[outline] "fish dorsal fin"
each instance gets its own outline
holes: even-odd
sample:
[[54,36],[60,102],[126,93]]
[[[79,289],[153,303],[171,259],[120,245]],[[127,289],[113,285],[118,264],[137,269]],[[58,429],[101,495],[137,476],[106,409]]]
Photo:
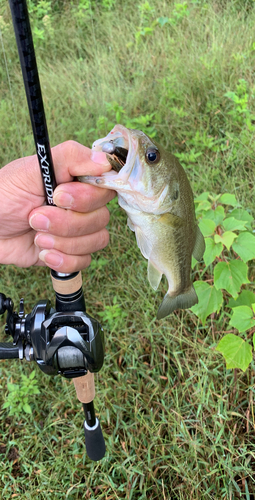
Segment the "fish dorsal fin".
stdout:
[[205,249],[205,243],[204,238],[198,226],[196,226],[196,238],[194,247],[193,251],[193,255],[196,260],[199,261],[202,259]]
[[162,277],[162,273],[154,266],[150,260],[148,260],[148,265],[147,272],[148,280],[151,286],[154,290],[157,290],[158,287]]
[[138,246],[143,256],[148,260],[151,253],[152,247],[152,242],[149,241],[145,236],[141,229],[137,226],[135,228],[135,232],[137,243]]

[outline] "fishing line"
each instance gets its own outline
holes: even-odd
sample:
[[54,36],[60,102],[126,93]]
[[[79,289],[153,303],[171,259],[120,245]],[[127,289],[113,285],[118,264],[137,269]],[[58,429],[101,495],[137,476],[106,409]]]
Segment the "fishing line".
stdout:
[[7,76],[10,93],[11,98],[15,124],[18,137],[20,153],[20,157],[22,158],[24,157],[24,153],[22,145],[20,131],[18,123],[17,112],[15,104],[14,93],[13,95],[12,87],[8,65],[5,48],[4,44],[2,31],[0,27],[0,36],[1,44],[4,60],[5,67]]

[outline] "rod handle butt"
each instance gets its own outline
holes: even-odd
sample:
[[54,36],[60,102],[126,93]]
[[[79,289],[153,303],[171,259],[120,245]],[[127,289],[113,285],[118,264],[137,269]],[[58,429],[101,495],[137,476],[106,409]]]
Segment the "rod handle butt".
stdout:
[[93,427],[89,427],[84,420],[84,426],[85,442],[87,454],[90,459],[94,461],[99,461],[104,457],[106,448],[105,447],[105,443],[100,424],[99,420],[96,417],[96,423]]

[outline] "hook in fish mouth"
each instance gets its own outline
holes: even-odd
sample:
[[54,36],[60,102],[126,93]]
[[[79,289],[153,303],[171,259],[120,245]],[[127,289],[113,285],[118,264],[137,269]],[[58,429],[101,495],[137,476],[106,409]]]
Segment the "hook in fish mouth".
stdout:
[[119,172],[126,163],[128,152],[128,150],[122,147],[114,145],[113,141],[110,141],[102,145],[102,151],[106,153],[107,160],[108,160],[114,171]]

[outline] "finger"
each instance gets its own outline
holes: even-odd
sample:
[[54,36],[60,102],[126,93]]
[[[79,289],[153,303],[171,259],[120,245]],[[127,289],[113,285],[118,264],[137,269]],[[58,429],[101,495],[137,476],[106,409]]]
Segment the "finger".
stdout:
[[72,181],[75,176],[82,175],[85,173],[89,175],[99,175],[112,169],[108,161],[105,153],[99,152],[98,153],[94,152],[89,148],[82,145],[75,141],[67,141],[52,148],[52,154],[54,167],[57,183],[58,184],[64,183]]
[[49,233],[50,234],[67,238],[81,236],[97,232],[104,228],[108,223],[110,217],[108,209],[104,207],[86,214],[49,206],[44,206],[32,211],[30,215],[29,222],[30,226],[35,230]]
[[93,253],[97,251],[101,250],[107,246],[109,242],[109,234],[106,229],[102,229],[102,230],[92,234],[84,236],[71,238],[63,238],[43,233],[37,233],[34,241],[35,245],[41,249],[54,249],[60,252],[65,254],[72,255],[81,256]]
[[78,182],[72,182],[59,185],[54,192],[53,200],[55,204],[59,207],[66,208],[74,210],[78,212],[91,212],[105,205],[110,201],[116,196],[116,192],[111,190],[99,188]]
[[42,263],[46,264],[49,267],[59,272],[70,273],[79,271],[89,266],[91,262],[91,255],[76,256],[72,256],[64,254],[55,250],[42,250],[39,254],[39,258],[38,265],[42,265]]

